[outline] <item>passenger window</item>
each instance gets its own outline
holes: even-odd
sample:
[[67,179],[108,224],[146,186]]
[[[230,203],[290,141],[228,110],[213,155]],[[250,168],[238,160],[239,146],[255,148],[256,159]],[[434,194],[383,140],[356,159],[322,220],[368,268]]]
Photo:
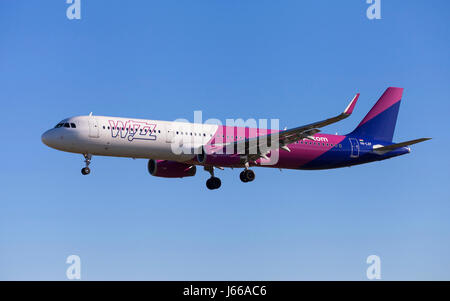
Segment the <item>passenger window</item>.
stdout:
[[71,128],[76,128],[76,127],[75,123],[70,123]]

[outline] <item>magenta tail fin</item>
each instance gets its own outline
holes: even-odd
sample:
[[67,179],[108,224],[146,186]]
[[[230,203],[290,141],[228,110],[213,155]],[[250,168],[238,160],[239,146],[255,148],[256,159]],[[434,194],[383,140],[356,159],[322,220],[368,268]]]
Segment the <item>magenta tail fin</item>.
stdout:
[[398,114],[403,91],[403,88],[389,87],[383,94],[377,102],[353,132],[349,134],[354,136],[365,137],[383,141],[392,141],[396,123]]

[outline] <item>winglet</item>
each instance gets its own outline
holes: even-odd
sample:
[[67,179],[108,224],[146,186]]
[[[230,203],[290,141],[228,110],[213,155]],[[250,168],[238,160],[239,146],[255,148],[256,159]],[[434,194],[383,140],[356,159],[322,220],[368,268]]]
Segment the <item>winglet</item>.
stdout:
[[361,93],[357,93],[352,100],[348,105],[344,111],[343,114],[347,115],[351,115],[358,99],[360,94]]

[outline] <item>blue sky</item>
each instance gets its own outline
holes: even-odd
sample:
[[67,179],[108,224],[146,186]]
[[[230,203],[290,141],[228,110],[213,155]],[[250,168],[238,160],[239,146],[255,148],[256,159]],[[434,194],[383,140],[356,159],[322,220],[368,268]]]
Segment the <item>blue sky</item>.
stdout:
[[[375,254],[381,257],[382,280],[450,280],[450,209],[448,117],[450,106],[450,5],[448,1],[382,1],[382,20],[367,20],[365,1],[132,1],[81,0],[82,20],[67,20],[65,1],[21,1],[0,1],[0,99],[3,113],[0,122],[3,132],[0,201],[0,280],[66,280],[66,257],[72,254],[81,256],[82,280],[366,280],[367,256]],[[161,179],[148,175],[145,160],[93,157],[91,176],[82,177],[82,156],[53,150],[40,143],[41,134],[65,117],[90,113],[105,115],[168,120],[183,118],[193,120],[193,110],[203,110],[203,118],[279,118],[281,127],[292,127],[329,117],[341,111],[356,92],[362,93],[355,111],[346,121],[325,128],[324,132],[345,134],[354,128],[388,86],[405,87],[395,134],[396,142],[426,136],[434,139],[413,147],[412,154],[382,162],[330,171],[285,171],[256,168],[256,180],[250,184],[240,183],[238,170],[218,171],[223,183],[220,190],[208,191],[204,183],[209,175],[201,170],[192,179]]]

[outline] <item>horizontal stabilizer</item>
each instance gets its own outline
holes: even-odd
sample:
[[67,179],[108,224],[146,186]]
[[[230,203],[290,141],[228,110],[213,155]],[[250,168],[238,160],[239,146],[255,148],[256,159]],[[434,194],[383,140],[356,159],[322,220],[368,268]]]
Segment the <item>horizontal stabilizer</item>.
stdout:
[[425,141],[432,139],[430,138],[419,138],[421,139],[417,139],[403,142],[385,146],[379,145],[374,145],[373,147],[374,151],[381,153],[383,153],[391,151],[401,147],[403,147],[411,145]]

